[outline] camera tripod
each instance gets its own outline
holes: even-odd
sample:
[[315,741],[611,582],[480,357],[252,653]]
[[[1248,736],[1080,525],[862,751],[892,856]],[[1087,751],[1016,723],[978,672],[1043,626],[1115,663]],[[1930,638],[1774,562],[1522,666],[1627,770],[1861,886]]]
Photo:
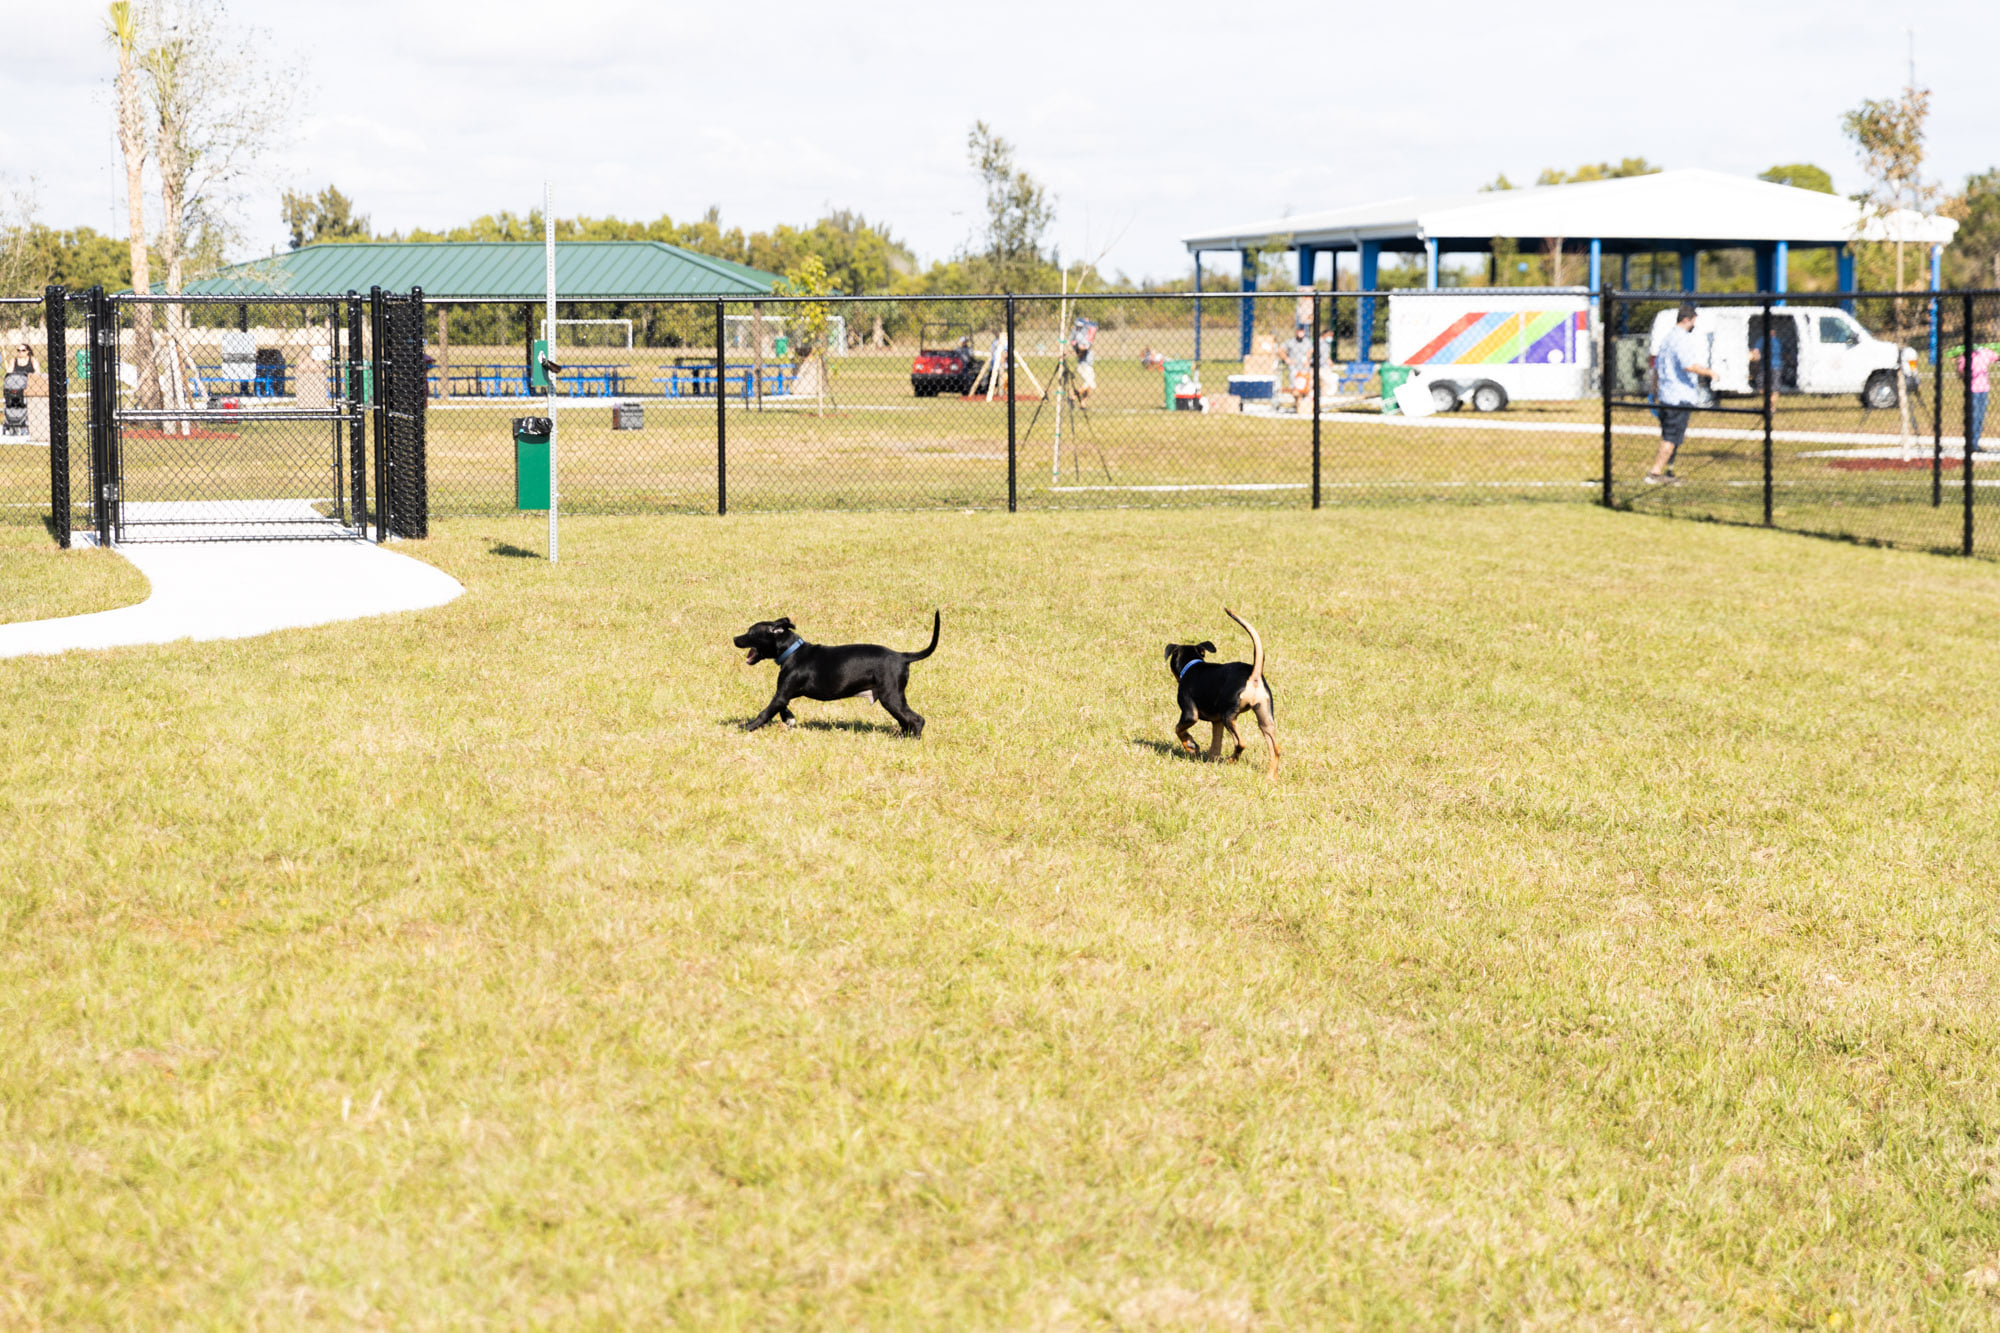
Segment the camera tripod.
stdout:
[[[1065,406],[1075,426],[1071,449],[1072,481],[1080,479],[1081,442],[1085,439],[1090,418],[1076,384],[1076,374],[1067,348],[1039,399],[1022,436],[1022,444],[1028,443],[1044,406],[1054,399],[1052,465],[1052,484],[1061,482],[1063,423]],[[1090,431],[1090,445],[1097,454],[1107,484],[1113,480],[1106,456]]]

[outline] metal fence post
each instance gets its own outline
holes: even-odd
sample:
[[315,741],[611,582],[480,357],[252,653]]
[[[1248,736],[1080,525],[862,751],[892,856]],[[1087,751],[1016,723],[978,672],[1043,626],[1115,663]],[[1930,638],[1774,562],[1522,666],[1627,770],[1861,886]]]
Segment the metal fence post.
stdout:
[[724,382],[726,359],[724,313],[724,302],[719,299],[715,303],[716,371],[713,389],[716,399],[716,457],[717,479],[717,513],[722,516],[727,514],[726,445],[726,396]]
[[[427,455],[428,379],[424,364],[425,299],[421,286],[413,286],[409,293],[408,354],[410,361],[406,383],[406,408],[411,413],[409,451],[404,460],[406,475],[403,480],[410,511],[400,515],[401,535],[421,540],[428,538],[428,462]],[[555,465],[552,450],[551,469],[551,504],[555,503]]]
[[1322,392],[1320,339],[1321,333],[1321,301],[1316,289],[1311,296],[1312,312],[1312,337],[1310,354],[1312,359],[1311,390],[1312,422],[1312,461],[1311,508],[1317,511],[1321,506],[1322,446],[1321,419]]
[[1762,524],[1768,528],[1773,522],[1773,423],[1777,370],[1773,358],[1774,330],[1772,320],[1772,304],[1768,297],[1763,304],[1763,316],[1761,361],[1764,384],[1762,421],[1763,429],[1762,452]]
[[[1601,506],[1607,508],[1614,507],[1613,468],[1613,442],[1612,438],[1614,377],[1613,368],[1615,354],[1606,356],[1600,370],[1602,429],[1601,456]],[[1601,306],[1602,317],[1607,334],[1602,343],[1608,350],[1612,347],[1607,331],[1613,327],[1618,292],[1613,289],[1606,293]]]
[[66,290],[58,284],[46,287],[44,297],[50,440],[50,498],[51,518],[58,546],[67,550],[71,540],[70,516],[68,415],[68,390],[66,334]]
[[90,352],[89,411],[90,415],[92,508],[99,546],[111,546],[116,525],[116,481],[112,415],[113,407],[114,360],[117,347],[117,331],[111,323],[109,303],[102,286],[92,288],[87,309],[87,342]]
[[[1942,490],[1941,484],[1942,462],[1942,390],[1943,386],[1942,355],[1933,355],[1933,374],[1934,380],[1932,400],[1933,420],[1932,501],[1932,508],[1941,506]],[[1934,301],[1933,306],[1933,328],[1938,329],[1941,319]],[[1896,373],[1902,374],[1900,365]]]
[[367,523],[366,446],[365,410],[367,377],[364,371],[363,355],[365,346],[362,332],[361,305],[358,293],[349,289],[346,305],[347,351],[347,407],[349,419],[349,479],[355,527],[365,534]]
[[1962,355],[1961,359],[1962,391],[1962,554],[1968,557],[1974,554],[1974,474],[1973,421],[1974,409],[1972,393],[1974,336],[1974,296],[1968,291],[1962,295]]
[[380,286],[372,286],[370,294],[370,338],[372,386],[372,412],[374,424],[376,472],[375,490],[376,502],[375,510],[377,544],[387,541],[394,509],[390,456],[393,452],[388,443],[387,424],[388,361],[384,296]]
[[1017,359],[1015,336],[1016,303],[1014,295],[1010,293],[1005,298],[1005,327],[1007,364],[1006,371],[1008,513],[1017,512],[1017,424],[1015,400],[1015,366]]

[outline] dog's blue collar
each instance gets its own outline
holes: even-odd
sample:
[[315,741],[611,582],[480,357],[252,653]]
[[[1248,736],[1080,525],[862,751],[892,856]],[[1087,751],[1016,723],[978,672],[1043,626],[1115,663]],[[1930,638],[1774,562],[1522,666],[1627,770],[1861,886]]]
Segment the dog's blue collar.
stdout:
[[795,636],[793,642],[777,655],[776,660],[781,666],[807,642],[801,637]]
[[1183,679],[1187,673],[1193,666],[1203,664],[1203,659],[1196,658],[1185,664],[1178,674],[1176,679]]

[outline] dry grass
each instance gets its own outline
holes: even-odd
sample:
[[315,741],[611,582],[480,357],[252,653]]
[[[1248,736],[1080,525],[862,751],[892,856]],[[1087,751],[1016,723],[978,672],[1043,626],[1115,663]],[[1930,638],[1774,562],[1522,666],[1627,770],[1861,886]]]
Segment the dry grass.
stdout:
[[[1982,1275],[2000,1254],[1993,794],[2000,704],[1965,680],[1992,659],[2000,576],[1991,566],[1549,506],[1270,514],[821,516],[571,522],[560,567],[512,553],[540,545],[532,520],[453,521],[417,548],[471,589],[440,611],[265,638],[0,664],[0,1321],[26,1326],[889,1325],[1022,1327],[1990,1325],[2000,1313]],[[770,686],[727,642],[750,619],[787,612],[813,637],[918,645],[942,603],[944,644],[911,686],[930,731],[908,743],[865,705],[804,705],[800,731],[735,732]],[[1234,647],[1225,597],[1268,639],[1288,762],[1280,780],[1173,757],[1163,640],[1197,633]]]

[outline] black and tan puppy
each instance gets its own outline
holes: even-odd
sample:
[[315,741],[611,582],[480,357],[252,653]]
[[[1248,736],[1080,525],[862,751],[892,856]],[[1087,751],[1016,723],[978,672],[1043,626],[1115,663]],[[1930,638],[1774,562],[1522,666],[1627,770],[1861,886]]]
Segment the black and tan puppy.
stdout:
[[1212,724],[1212,738],[1207,757],[1211,761],[1219,758],[1225,728],[1235,744],[1231,762],[1240,758],[1245,748],[1234,721],[1241,712],[1253,711],[1269,749],[1268,776],[1276,776],[1281,752],[1275,731],[1273,691],[1264,675],[1264,649],[1257,631],[1229,608],[1224,612],[1248,633],[1253,645],[1253,662],[1209,663],[1203,659],[1218,648],[1208,640],[1198,644],[1166,644],[1166,663],[1178,680],[1178,702],[1182,713],[1174,731],[1183,749],[1192,755],[1202,753],[1188,733],[1198,720]]
[[778,663],[779,671],[773,700],[757,715],[743,724],[744,731],[755,731],[777,716],[790,726],[795,720],[788,704],[797,697],[824,701],[869,695],[895,719],[905,735],[921,736],[926,719],[908,706],[905,698],[909,664],[929,657],[938,646],[942,612],[935,614],[931,643],[921,652],[905,653],[874,644],[813,645],[799,636],[788,618],[757,622],[733,640],[736,647],[747,649],[746,662],[753,665],[768,658]]

